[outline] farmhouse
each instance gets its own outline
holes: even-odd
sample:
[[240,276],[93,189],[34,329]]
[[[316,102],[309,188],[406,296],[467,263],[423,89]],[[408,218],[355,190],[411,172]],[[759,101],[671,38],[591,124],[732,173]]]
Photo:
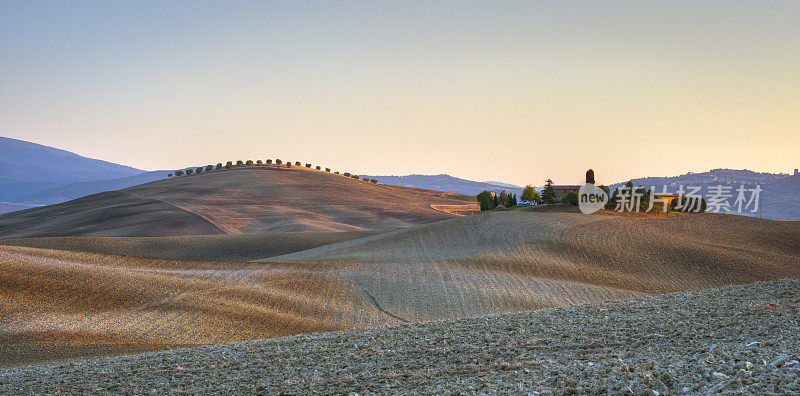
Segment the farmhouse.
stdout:
[[561,201],[569,192],[575,192],[576,194],[579,192],[580,186],[578,185],[554,185],[552,186],[555,191],[555,197],[557,201]]

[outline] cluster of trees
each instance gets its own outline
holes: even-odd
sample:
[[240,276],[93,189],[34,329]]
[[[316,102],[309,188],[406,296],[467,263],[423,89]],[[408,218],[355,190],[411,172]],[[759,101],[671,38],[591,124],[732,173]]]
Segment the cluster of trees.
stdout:
[[[178,170],[168,174],[168,177],[187,175],[196,173],[209,172],[214,170],[229,169],[233,167],[234,165],[233,161],[229,161],[224,165],[219,162],[216,166],[208,165],[204,167],[199,167],[195,169],[190,168],[183,170]],[[244,166],[263,165],[265,164],[270,165],[274,163],[272,159],[268,159],[264,161],[260,160],[255,161],[251,160],[238,160],[234,163],[236,167]],[[274,164],[281,165],[285,164],[288,169],[293,166],[301,166],[301,162],[297,161],[293,163],[289,161],[284,162],[280,159],[275,159]],[[353,179],[360,180],[361,178],[357,175],[346,172],[342,175]],[[322,167],[318,165],[314,166],[307,162],[304,167],[309,168],[313,168],[317,170],[322,170]],[[376,184],[379,181],[375,179],[364,178],[362,180]],[[331,173],[331,168],[324,168],[325,172]],[[337,171],[332,173],[339,175],[340,171]]]
[[508,193],[504,190],[499,194],[486,190],[477,195],[477,200],[482,211],[500,209],[509,208],[517,205],[517,195]]

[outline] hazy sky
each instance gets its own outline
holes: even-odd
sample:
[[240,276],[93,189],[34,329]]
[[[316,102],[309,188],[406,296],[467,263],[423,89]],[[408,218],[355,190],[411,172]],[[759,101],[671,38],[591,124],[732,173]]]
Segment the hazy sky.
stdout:
[[465,178],[541,185],[549,176],[562,185],[580,182],[587,167],[595,168],[598,182],[609,183],[642,176],[664,176],[721,167],[788,173],[800,163],[800,1],[533,2],[446,2],[442,1],[328,2],[139,1],[49,2],[0,0],[0,135],[58,147],[84,155],[151,170],[238,160],[276,158],[306,162],[364,174],[446,173]]

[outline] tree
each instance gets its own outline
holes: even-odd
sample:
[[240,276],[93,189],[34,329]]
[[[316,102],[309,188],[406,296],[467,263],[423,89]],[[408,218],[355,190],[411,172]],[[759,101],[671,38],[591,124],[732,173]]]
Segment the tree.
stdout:
[[195,172],[191,169],[187,169],[186,172],[187,175],[193,174]]
[[492,204],[492,208],[496,208],[499,204],[499,200],[497,195],[494,195],[493,197]]
[[344,172],[346,173],[342,174],[346,177],[350,177],[352,175],[348,172]]
[[266,164],[272,164],[272,160],[271,159],[267,159],[266,162]]
[[316,166],[315,169],[317,170],[321,170],[321,166]]
[[485,190],[477,195],[477,201],[482,211],[492,210],[495,206],[492,202],[494,197],[491,191]]
[[282,160],[281,159],[277,159],[276,158],[275,163],[279,165],[282,164]]
[[246,165],[250,166],[254,164],[255,163],[251,160],[247,160],[246,163]]
[[207,165],[205,169],[206,172],[212,171],[215,168],[211,165]]
[[216,170],[218,170],[222,169],[223,165],[220,163],[219,162],[216,166]]
[[301,166],[301,162],[300,161],[296,161],[295,164],[297,166]]
[[357,175],[353,174],[352,176],[351,174],[351,178],[355,179],[359,179],[359,175]]
[[325,168],[325,172],[331,172],[330,168]]
[[541,194],[541,201],[545,204],[551,205],[556,203],[556,193],[553,187],[553,182],[551,179],[547,179],[546,182],[545,187]]
[[510,206],[517,206],[517,198],[516,194],[512,194],[509,202]]
[[242,160],[237,160],[236,165],[237,166],[242,166],[244,164]]
[[286,163],[286,167],[289,168],[293,167],[292,166],[291,162],[287,161]]
[[334,174],[338,175],[341,173],[339,171],[335,171]]
[[176,170],[175,173],[176,176],[180,176],[184,174],[185,173],[181,170]]
[[374,184],[377,184],[378,182],[378,180],[376,179],[370,179],[370,182]]
[[525,201],[533,203],[537,202],[539,198],[539,194],[535,191],[535,188],[531,185],[526,185],[523,190],[521,197],[520,197],[522,201]]
[[198,167],[195,172],[199,174],[200,173],[202,172],[204,168],[202,167]]
[[169,178],[173,176],[173,173],[169,173],[168,175],[168,179]]
[[261,165],[263,164],[262,160],[257,160],[256,163],[257,165]]
[[307,164],[306,162],[305,167],[310,168],[312,167],[312,164],[308,163]]
[[586,183],[596,184],[595,183],[595,175],[593,170],[592,169],[588,169],[586,173]]
[[225,166],[226,169],[230,169],[232,166],[232,161],[227,161],[226,165]]

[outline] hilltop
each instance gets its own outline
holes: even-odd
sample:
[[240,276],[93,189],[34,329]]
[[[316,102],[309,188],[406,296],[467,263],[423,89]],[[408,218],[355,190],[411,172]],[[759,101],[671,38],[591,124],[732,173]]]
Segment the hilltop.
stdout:
[[301,231],[352,231],[393,229],[454,217],[449,214],[432,209],[431,204],[464,204],[464,198],[457,195],[427,190],[375,184],[300,166],[289,168],[265,165],[230,169],[160,180],[116,191],[101,193],[59,204],[0,215],[0,238],[55,236],[166,236]]
[[331,394],[397,392],[441,394],[460,393],[606,394],[687,394],[730,393],[763,394],[800,392],[800,344],[797,337],[796,317],[800,316],[800,282],[796,280],[778,281],[531,312],[354,331],[336,332],[186,349],[81,362],[13,368],[0,371],[0,392],[5,394],[82,393],[310,393]]

